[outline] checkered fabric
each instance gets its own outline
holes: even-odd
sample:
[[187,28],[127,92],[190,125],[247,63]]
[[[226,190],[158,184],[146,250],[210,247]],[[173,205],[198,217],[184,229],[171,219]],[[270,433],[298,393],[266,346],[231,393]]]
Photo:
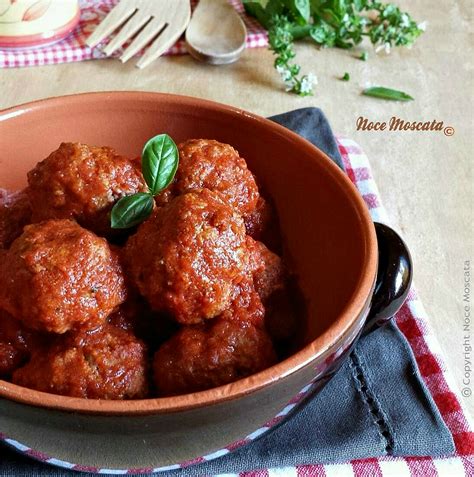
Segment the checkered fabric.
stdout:
[[[55,44],[36,49],[12,50],[0,50],[0,68],[19,67],[55,64],[105,58],[99,47],[92,49],[85,45],[85,40],[111,9],[120,0],[80,0],[81,16],[79,25],[67,38]],[[247,48],[267,46],[267,38],[265,30],[253,19],[244,14],[242,3],[238,0],[229,0],[235,9],[241,14],[247,28]],[[181,39],[165,54],[174,55],[187,53],[183,40]],[[118,50],[113,56],[120,56],[122,50]],[[197,0],[192,0],[191,3],[193,7],[197,4]]]
[[[474,432],[468,416],[463,410],[456,390],[456,386],[443,361],[439,346],[430,328],[425,310],[414,289],[412,289],[406,302],[396,316],[397,324],[411,346],[422,376],[447,426],[452,434],[456,449],[456,454],[447,458],[416,457],[394,458],[386,457],[365,459],[327,465],[312,465],[258,470],[236,474],[223,474],[215,477],[333,477],[434,477],[438,476],[469,477],[474,476]],[[369,163],[367,158],[357,143],[344,137],[337,137],[338,146],[348,175],[362,195],[375,221],[388,223],[387,214],[382,205],[377,187],[373,179]],[[271,422],[248,437],[217,452],[165,468],[155,469],[139,469],[144,473],[171,470],[217,458],[254,439],[280,420],[305,393],[304,388],[301,393]],[[14,447],[19,451],[44,462],[70,469],[101,473],[111,473],[108,469],[89,468],[61,461],[42,454],[0,434],[0,438]],[[137,473],[137,469],[124,469],[122,473]]]
[[[395,318],[398,326],[408,341],[413,351],[421,374],[448,428],[452,434],[456,449],[455,455],[448,458],[414,457],[397,458],[381,457],[328,465],[310,465],[260,470],[238,474],[223,474],[217,477],[434,477],[439,476],[474,477],[474,429],[468,415],[464,412],[456,390],[456,386],[444,363],[439,345],[431,330],[426,312],[414,288],[412,288],[407,300]],[[382,205],[376,183],[373,179],[368,158],[357,143],[345,137],[337,136],[337,142],[347,174],[363,196],[374,221],[388,223],[388,216]]]

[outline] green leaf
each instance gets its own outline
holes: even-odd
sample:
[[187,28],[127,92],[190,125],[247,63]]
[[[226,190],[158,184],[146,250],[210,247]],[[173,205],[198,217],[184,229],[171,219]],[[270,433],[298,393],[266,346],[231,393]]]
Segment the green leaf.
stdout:
[[349,81],[350,79],[350,74],[347,72],[345,72],[343,76],[341,78],[342,81]]
[[286,5],[285,0],[269,0],[265,7],[265,12],[269,19],[270,18],[276,15],[281,15],[287,13],[287,9]]
[[362,52],[359,58],[360,59],[363,61],[367,61],[368,57],[368,53],[365,51],[363,52]]
[[289,29],[290,33],[294,40],[299,40],[308,37],[311,33],[311,31],[313,27],[310,23],[306,25],[292,25]]
[[269,21],[270,23],[270,17],[265,10],[265,6],[266,2],[257,0],[243,0],[243,4],[245,9],[248,14],[256,18],[258,22],[264,26],[267,30],[270,26]]
[[152,138],[146,143],[142,153],[142,169],[143,175],[152,195],[156,195],[168,186],[172,181],[178,168],[179,158],[178,148],[169,135],[165,134],[161,134]]
[[[410,15],[391,3],[385,4],[378,0],[242,0],[247,11],[254,16],[269,31],[269,47],[276,56],[275,65],[287,87],[287,91],[296,92],[306,90],[303,78],[299,76],[299,66],[291,61],[296,55],[293,45],[294,41],[310,37],[318,46],[350,49],[362,43],[364,37],[368,37],[374,46],[384,48],[388,53],[391,47],[412,45],[425,29],[424,23],[419,24],[412,19]],[[365,61],[368,53],[363,53],[359,58]],[[408,98],[395,98],[401,100],[408,100]]]
[[289,0],[290,8],[299,18],[303,23],[308,23],[310,16],[310,0]]
[[378,87],[373,87],[363,90],[362,94],[368,96],[384,99],[390,100],[403,101],[407,101],[414,100],[413,97],[401,91],[396,90],[384,87],[376,86]]
[[313,40],[318,44],[323,46],[330,47],[334,46],[334,42],[336,37],[334,30],[331,26],[322,20],[313,25],[310,31],[310,35]]
[[137,193],[133,195],[121,198],[114,206],[111,213],[111,227],[114,229],[125,229],[133,227],[139,224],[149,216],[153,210],[154,204],[154,200],[152,195],[148,193]]

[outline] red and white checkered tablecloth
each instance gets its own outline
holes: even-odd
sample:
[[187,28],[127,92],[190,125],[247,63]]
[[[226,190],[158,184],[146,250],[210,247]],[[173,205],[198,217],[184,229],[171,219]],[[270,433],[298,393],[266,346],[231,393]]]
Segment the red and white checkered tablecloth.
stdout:
[[[365,459],[327,465],[310,465],[260,470],[238,474],[226,474],[225,477],[410,477],[455,477],[474,477],[474,429],[469,416],[463,409],[456,385],[444,362],[438,343],[432,332],[425,309],[413,287],[407,300],[395,318],[398,326],[408,341],[414,353],[420,372],[427,387],[437,405],[443,419],[452,434],[456,449],[455,455],[444,458],[418,457],[393,458],[387,457]],[[347,174],[363,196],[374,221],[388,223],[387,213],[383,207],[377,187],[373,179],[368,158],[357,143],[347,138],[338,136],[337,141]]]
[[[58,43],[38,49],[10,50],[0,50],[0,68],[34,66],[56,64],[94,59],[100,59],[105,57],[99,47],[92,49],[85,45],[85,40],[111,9],[120,0],[80,0],[81,12],[81,18],[78,27],[64,40]],[[267,45],[267,36],[265,30],[252,18],[245,14],[241,0],[229,0],[242,17],[247,27],[247,48],[263,47]],[[175,55],[187,53],[183,40],[181,38],[166,54]],[[193,7],[197,4],[198,0],[190,0]],[[120,56],[122,50],[118,50],[113,56]]]
[[[396,316],[397,324],[411,346],[423,379],[437,406],[445,423],[452,434],[456,449],[455,455],[444,458],[418,457],[392,458],[388,457],[371,458],[327,465],[308,465],[270,469],[264,469],[236,474],[225,474],[225,477],[358,477],[455,477],[474,477],[474,429],[467,414],[463,409],[456,390],[456,386],[444,363],[438,343],[432,333],[425,310],[414,289],[412,289],[406,302]],[[336,137],[347,173],[362,195],[375,221],[388,223],[387,213],[382,205],[377,187],[373,179],[368,160],[358,144],[346,137]],[[51,456],[47,456],[25,446],[0,433],[0,439],[14,447],[20,452],[44,462],[70,469],[110,474],[112,470],[85,467],[58,460]],[[169,467],[175,469],[212,459],[231,452],[234,447],[230,446],[215,453]],[[144,472],[164,471],[164,468],[154,469],[140,469]],[[135,469],[125,470],[121,473],[136,473]],[[255,437],[250,436],[239,444],[247,442]],[[258,434],[263,428],[253,434]],[[282,411],[279,416],[286,413]]]

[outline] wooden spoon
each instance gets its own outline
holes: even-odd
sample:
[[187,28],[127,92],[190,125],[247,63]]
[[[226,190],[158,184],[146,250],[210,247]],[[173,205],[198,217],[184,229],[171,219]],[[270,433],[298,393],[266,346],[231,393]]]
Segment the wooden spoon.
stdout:
[[194,58],[207,63],[215,65],[229,64],[238,60],[244,50],[246,41],[246,27],[239,15],[229,3],[225,0],[201,0],[194,11],[193,15],[186,31],[186,43],[188,51]]

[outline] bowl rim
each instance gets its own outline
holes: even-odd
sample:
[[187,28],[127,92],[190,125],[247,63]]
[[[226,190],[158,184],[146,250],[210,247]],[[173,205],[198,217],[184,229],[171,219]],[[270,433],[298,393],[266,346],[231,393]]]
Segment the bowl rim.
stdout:
[[96,400],[63,396],[46,393],[22,387],[0,379],[0,399],[7,399],[32,406],[68,412],[77,412],[83,414],[132,416],[178,412],[217,404],[253,393],[296,372],[319,358],[323,358],[354,329],[354,325],[367,308],[374,286],[377,271],[378,259],[377,241],[374,226],[367,207],[361,195],[345,173],[323,152],[301,136],[270,120],[258,115],[233,106],[194,97],[172,94],[135,91],[105,91],[99,92],[81,93],[47,98],[0,110],[0,122],[26,114],[66,105],[73,105],[87,102],[96,103],[102,100],[154,102],[163,102],[176,105],[182,104],[235,118],[255,122],[281,136],[285,136],[324,164],[333,180],[351,196],[352,204],[362,226],[365,237],[365,266],[349,301],[333,324],[313,341],[296,353],[269,368],[235,382],[200,392],[176,396],[124,401]]

